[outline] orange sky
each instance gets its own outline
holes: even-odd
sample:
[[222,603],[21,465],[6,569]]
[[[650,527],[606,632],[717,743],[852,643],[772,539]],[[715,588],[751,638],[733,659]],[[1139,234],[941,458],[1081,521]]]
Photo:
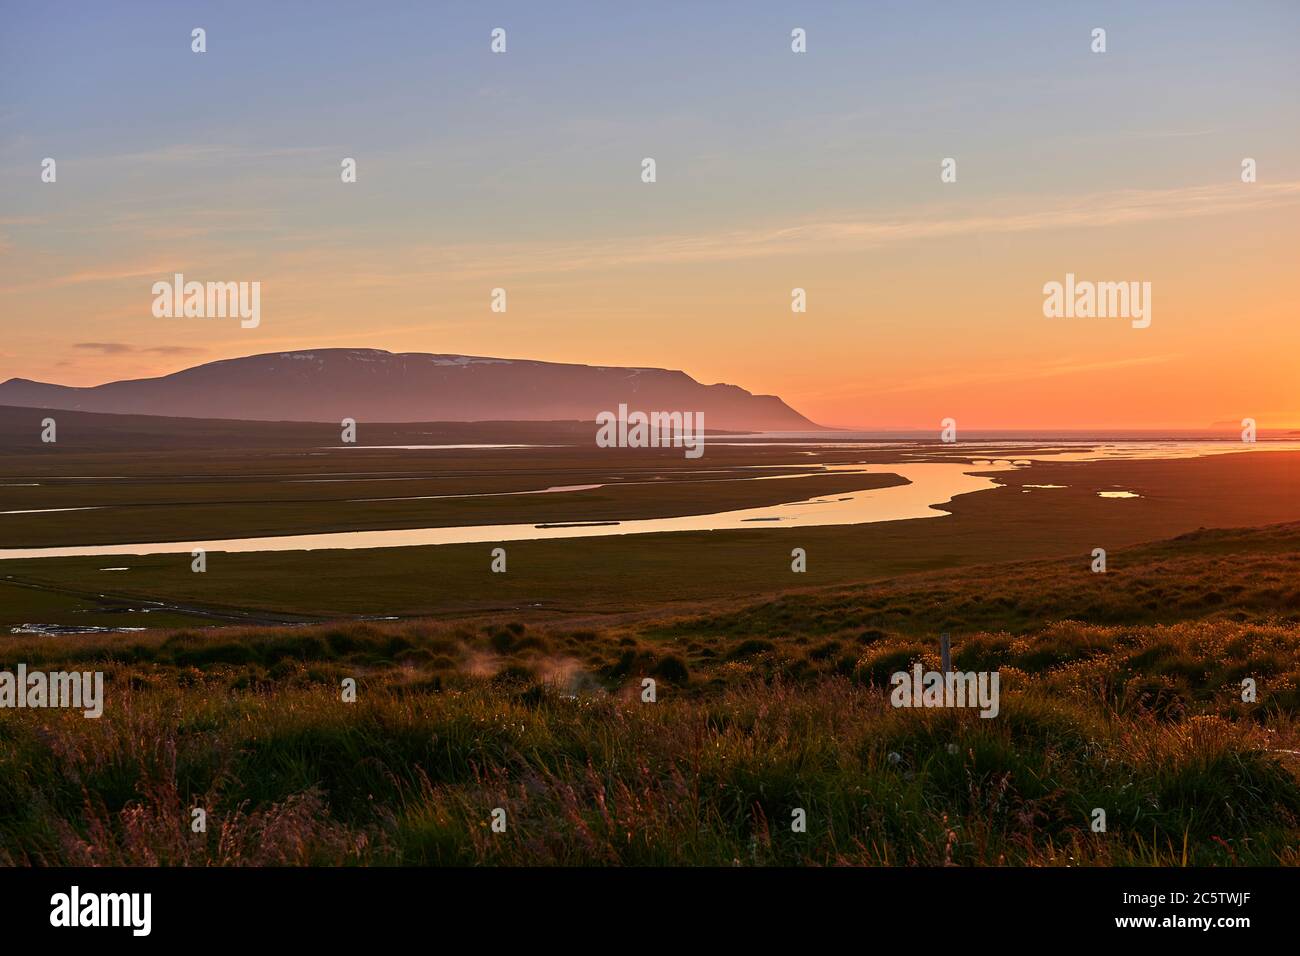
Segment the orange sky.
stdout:
[[[363,347],[682,369],[698,379],[779,395],[816,422],[846,427],[931,427],[951,416],[964,428],[1197,428],[1254,417],[1262,429],[1300,427],[1300,297],[1294,280],[1300,237],[1300,72],[1290,45],[1300,13],[1270,7],[1255,18],[1180,4],[1180,16],[1107,7],[1113,52],[1089,53],[1089,25],[1060,10],[1028,10],[1012,24],[962,11],[920,22],[901,11],[825,11],[809,18],[810,51],[803,59],[788,52],[786,13],[762,6],[721,45],[698,10],[687,30],[674,14],[624,11],[576,24],[519,12],[509,56],[487,54],[466,12],[396,11],[379,44],[357,44],[357,30],[379,29],[360,13],[341,9],[300,44],[295,16],[214,11],[209,30],[224,42],[206,59],[175,42],[167,8],[56,25],[38,13],[0,44],[9,71],[0,85],[0,374],[79,385],[164,373],[219,358],[298,348]],[[262,283],[262,324],[253,330],[232,321],[153,318],[151,284],[178,271],[189,279]],[[1123,318],[1045,319],[1042,286],[1069,273],[1085,280],[1151,282],[1152,326],[1136,330]],[[59,158],[57,183],[39,182],[43,156]],[[957,157],[958,182],[940,183],[939,160]],[[1259,182],[1240,181],[1243,156],[1258,157]],[[657,156],[658,182],[640,182],[640,160]],[[342,184],[339,162],[357,157],[358,182]],[[807,314],[790,312],[791,288],[807,290]],[[489,311],[492,288],[507,289],[508,312]],[[886,35],[867,58],[859,44]],[[353,68],[339,83],[339,57]]]
[[[1300,186],[1241,185],[1099,198],[1067,228],[1053,225],[1063,210],[1026,206],[1028,212],[937,206],[893,220],[853,219],[604,242],[547,243],[344,251],[333,245],[309,245],[255,260],[199,238],[158,240],[179,253],[143,252],[78,269],[71,257],[42,257],[31,278],[3,289],[7,315],[40,314],[41,322],[10,327],[2,367],[11,374],[77,385],[164,373],[202,361],[280,349],[349,346],[680,368],[705,382],[724,381],[780,395],[817,422],[848,426],[928,426],[949,415],[965,427],[1198,427],[1252,416],[1265,428],[1300,424],[1297,372],[1299,297],[1293,280]],[[263,283],[263,321],[256,330],[219,320],[153,319],[148,285],[177,268],[192,278],[256,276]],[[1084,279],[1152,282],[1152,323],[1143,330],[1120,318],[1044,318],[1042,286],[1069,271]],[[808,313],[790,312],[790,289],[807,289]],[[508,312],[489,311],[490,289],[507,289]],[[57,349],[41,349],[57,328]]]

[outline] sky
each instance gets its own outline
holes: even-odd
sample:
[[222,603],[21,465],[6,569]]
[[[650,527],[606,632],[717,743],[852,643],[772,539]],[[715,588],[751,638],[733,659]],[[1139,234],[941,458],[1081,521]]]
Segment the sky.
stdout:
[[[929,427],[950,416],[963,428],[1198,428],[1254,417],[1262,429],[1300,427],[1300,269],[1300,4],[1290,3],[435,3],[0,3],[0,380],[15,376],[78,386],[157,375],[223,358],[289,349],[359,347],[674,369],[781,398],[816,422],[850,428]],[[189,280],[261,283],[261,323],[153,316],[152,284],[180,272]],[[1126,317],[1047,318],[1043,285],[1070,275],[1094,282],[1150,282],[1150,326],[1136,329]],[[807,53],[791,52],[792,29],[806,30]],[[341,182],[342,159],[356,159],[357,182]],[[506,30],[506,53],[491,52],[491,30]],[[506,289],[506,312],[491,311],[492,289]],[[805,289],[807,312],[791,311],[792,289]],[[206,30],[206,53],[191,51],[193,28]],[[1257,181],[1242,183],[1242,159],[1255,159]],[[956,160],[956,182],[940,181],[943,159]],[[642,182],[643,158],[655,159],[656,182]],[[1106,30],[1106,52],[1092,52],[1094,28]],[[42,182],[44,158],[55,159],[56,181]]]

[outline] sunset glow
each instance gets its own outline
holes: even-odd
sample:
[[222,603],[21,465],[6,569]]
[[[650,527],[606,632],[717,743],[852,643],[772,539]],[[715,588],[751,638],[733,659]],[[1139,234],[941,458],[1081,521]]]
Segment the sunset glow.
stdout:
[[[928,19],[846,6],[808,19],[816,54],[801,58],[757,36],[786,27],[778,9],[735,24],[684,5],[574,24],[522,9],[512,55],[496,58],[449,39],[454,30],[481,28],[472,12],[390,11],[382,44],[351,45],[360,8],[304,28],[291,7],[254,13],[213,6],[201,17],[214,41],[205,59],[159,40],[199,15],[152,4],[147,19],[97,10],[70,24],[34,20],[0,38],[4,99],[0,114],[1,374],[79,386],[163,374],[215,359],[299,348],[360,347],[666,368],[780,397],[816,422],[843,427],[927,428],[950,415],[969,428],[1204,428],[1253,416],[1265,430],[1300,426],[1295,250],[1300,239],[1300,146],[1294,93],[1300,73],[1276,24],[1208,7],[1179,24],[1151,4],[1108,13],[1113,44],[1103,70],[1061,25],[1068,13],[1023,10],[1011,26],[965,11]],[[149,286],[180,271],[197,279],[261,281],[264,319],[258,328],[154,318]],[[1154,314],[1149,329],[1113,319],[1045,319],[1042,287],[1066,275],[1151,282]],[[83,59],[77,76],[32,68],[70,44]],[[639,162],[653,154],[659,168],[653,189],[639,182]],[[488,311],[491,288],[509,288],[509,313]],[[58,158],[58,184],[39,183],[40,161]],[[341,158],[357,159],[358,182],[339,185]],[[1257,159],[1258,182],[1240,182],[1242,157]],[[958,160],[957,182],[940,183],[942,158]],[[808,312],[790,313],[793,287],[807,290]],[[249,34],[237,47],[219,39],[234,30]],[[1284,6],[1273,13],[1294,23],[1300,12]],[[1137,53],[1158,43],[1160,63]]]

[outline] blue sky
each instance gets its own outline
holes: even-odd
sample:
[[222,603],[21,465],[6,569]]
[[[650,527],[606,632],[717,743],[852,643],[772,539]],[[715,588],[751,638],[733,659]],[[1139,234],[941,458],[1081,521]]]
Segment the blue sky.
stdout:
[[[152,323],[140,291],[151,275],[173,268],[267,281],[273,318],[255,339],[220,328],[180,337],[207,358],[306,344],[378,346],[610,363],[671,365],[872,423],[878,413],[924,421],[932,406],[879,408],[880,394],[823,369],[849,352],[865,363],[925,355],[937,374],[992,334],[1019,366],[1091,368],[1106,354],[1139,367],[1198,356],[1170,372],[1190,381],[1210,366],[1210,311],[1230,301],[1261,314],[1238,289],[1285,289],[1277,250],[1296,235],[1290,184],[1299,182],[1300,3],[1244,3],[267,3],[6,3],[0,57],[0,312],[7,315],[0,370],[78,383],[169,370],[157,352],[110,360],[76,349],[85,340],[171,346],[177,331]],[[1182,341],[1166,330],[1135,341],[1024,325],[1043,280],[1088,264],[1160,279],[1165,309],[1186,304]],[[773,304],[795,284],[816,285],[818,309],[792,345]],[[510,282],[520,307],[494,327],[477,318],[485,287]],[[1231,189],[1242,156],[1259,157],[1262,185],[1246,210]],[[1050,233],[1052,218],[1101,204],[1096,224]],[[959,184],[937,189],[937,161],[958,156]],[[1226,236],[1240,237],[1238,261],[1211,275]],[[43,156],[59,161],[58,187],[42,189],[36,176]],[[659,181],[648,191],[636,180],[642,156],[656,157]],[[339,161],[356,157],[360,181],[340,189]],[[826,238],[789,250],[779,240],[793,229]],[[1223,215],[1179,225],[1201,203],[1223,205]],[[489,52],[490,29],[508,30],[508,55]],[[783,251],[745,264],[750,239]],[[790,53],[792,27],[808,30],[808,54]],[[1107,54],[1090,53],[1090,30],[1107,29]],[[191,53],[190,30],[206,28],[208,53]],[[754,333],[758,345],[740,359],[734,342]],[[899,289],[934,289],[930,304]],[[978,318],[953,314],[962,299]]]

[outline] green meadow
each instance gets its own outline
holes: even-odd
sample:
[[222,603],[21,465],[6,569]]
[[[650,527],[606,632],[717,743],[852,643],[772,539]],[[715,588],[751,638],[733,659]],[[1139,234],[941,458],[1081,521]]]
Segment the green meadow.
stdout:
[[[450,864],[1287,865],[1299,862],[1300,818],[1300,524],[1255,530],[1205,531],[1116,553],[1116,570],[1097,576],[1075,561],[1038,561],[916,575],[741,601],[713,611],[614,614],[600,624],[507,614],[462,621],[353,622],[291,628],[165,629],[127,635],[9,636],[3,667],[103,669],[108,687],[105,716],[95,721],[61,711],[10,711],[0,723],[0,860],[20,864]],[[968,710],[896,710],[888,701],[888,675],[917,663],[938,667],[937,629],[951,627],[956,668],[1000,670],[1001,713],[989,721]],[[207,814],[206,833],[190,828],[195,807]],[[1242,702],[1242,680],[1256,681],[1257,700]],[[1092,829],[1095,809],[1105,810],[1106,832]],[[343,700],[345,680],[356,681],[356,701]],[[497,809],[505,810],[504,833],[490,826]],[[655,681],[655,702],[644,701],[645,679]]]
[[[957,497],[932,518],[854,525],[507,541],[508,572],[492,572],[491,544],[207,554],[207,571],[194,573],[189,553],[0,560],[0,670],[103,671],[104,716],[59,709],[0,710],[0,863],[20,865],[633,865],[1290,865],[1300,862],[1300,520],[1296,453],[1268,451],[1175,460],[1052,461],[993,474],[1000,487]],[[820,449],[804,463],[789,446],[716,447],[692,470],[676,455],[599,454],[575,445],[572,425],[385,426],[385,444],[524,443],[533,449],[337,449],[325,425],[190,423],[61,414],[66,441],[55,453],[15,443],[27,412],[0,411],[5,512],[0,518],[0,549],[475,524],[615,520],[704,513],[826,495],[889,493],[898,476],[816,473],[820,464],[887,460],[899,450]],[[1000,712],[891,707],[891,674],[939,667],[939,634],[950,633],[955,669],[1000,674]],[[603,487],[552,494],[506,494],[589,484]],[[1118,487],[1140,497],[1106,500],[1097,493]],[[1096,548],[1106,549],[1106,573],[1092,571]],[[933,460],[952,449],[915,447]]]

